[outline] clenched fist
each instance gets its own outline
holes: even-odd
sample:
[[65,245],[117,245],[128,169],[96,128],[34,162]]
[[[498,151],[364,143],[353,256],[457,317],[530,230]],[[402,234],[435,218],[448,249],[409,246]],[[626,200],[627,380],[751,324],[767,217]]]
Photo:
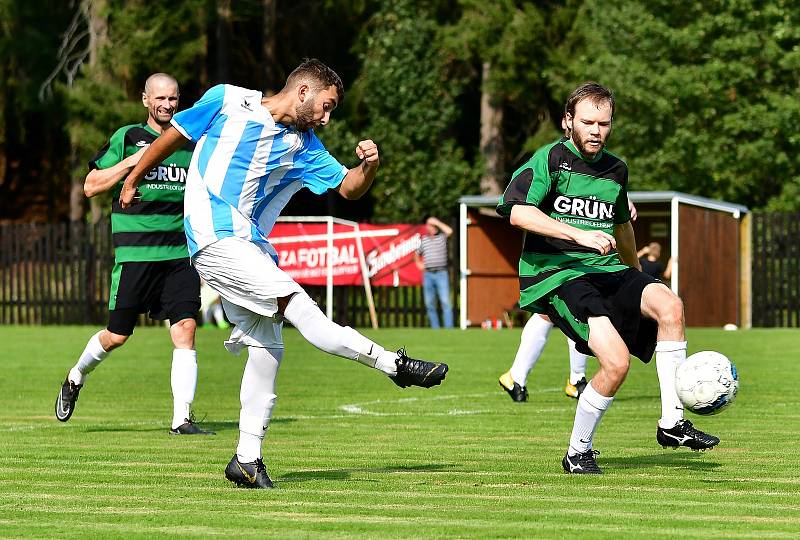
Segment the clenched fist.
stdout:
[[376,166],[380,164],[379,154],[377,145],[372,140],[368,139],[359,142],[355,150],[355,152],[358,158],[364,161],[369,165]]

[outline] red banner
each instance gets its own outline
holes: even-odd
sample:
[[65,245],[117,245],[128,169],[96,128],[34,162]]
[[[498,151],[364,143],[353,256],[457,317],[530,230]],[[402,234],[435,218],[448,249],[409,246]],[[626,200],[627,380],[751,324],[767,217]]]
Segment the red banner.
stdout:
[[372,285],[398,286],[422,284],[422,273],[414,263],[414,253],[419,246],[421,236],[425,231],[425,226],[404,224],[384,225],[359,224],[357,229],[351,225],[333,224],[332,249],[328,252],[328,223],[292,223],[280,222],[275,224],[269,238],[279,255],[279,267],[293,277],[299,284],[322,285],[327,284],[328,264],[330,258],[334,285],[363,285],[357,239],[360,235],[368,275]]

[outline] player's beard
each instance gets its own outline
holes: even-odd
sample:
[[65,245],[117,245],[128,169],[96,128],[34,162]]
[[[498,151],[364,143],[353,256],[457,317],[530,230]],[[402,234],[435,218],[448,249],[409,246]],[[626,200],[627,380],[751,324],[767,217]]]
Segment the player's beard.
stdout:
[[296,106],[295,111],[296,120],[295,125],[298,131],[305,132],[314,127],[315,123],[314,116],[315,100],[314,96],[310,96],[300,105]]
[[586,145],[590,140],[593,141],[599,140],[589,137],[585,139],[579,137],[573,137],[573,141],[577,149],[581,155],[590,159],[594,159],[598,156],[605,146],[605,141],[600,139],[600,144],[599,148],[595,151],[589,151],[586,146]]

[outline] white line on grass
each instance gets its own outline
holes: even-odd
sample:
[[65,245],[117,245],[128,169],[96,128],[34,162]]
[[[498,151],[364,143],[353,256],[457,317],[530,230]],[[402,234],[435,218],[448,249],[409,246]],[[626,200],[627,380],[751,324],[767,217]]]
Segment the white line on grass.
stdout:
[[416,397],[387,400],[382,399],[350,404],[343,404],[337,408],[349,414],[358,415],[387,417],[408,416],[439,416],[470,415],[486,413],[493,411],[484,409],[477,410],[452,409],[445,412],[429,412],[425,413],[413,412],[380,412],[367,409],[365,406],[376,405],[394,405],[422,401],[437,401],[492,396],[496,396],[498,392],[485,393],[439,395],[422,398]]

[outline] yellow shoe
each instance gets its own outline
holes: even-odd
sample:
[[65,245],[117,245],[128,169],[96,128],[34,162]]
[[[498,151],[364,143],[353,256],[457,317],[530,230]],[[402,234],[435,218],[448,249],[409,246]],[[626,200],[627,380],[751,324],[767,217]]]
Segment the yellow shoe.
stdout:
[[507,392],[513,401],[518,402],[527,402],[528,394],[526,387],[520,385],[514,381],[509,371],[500,376],[499,381],[500,386]]
[[567,396],[576,399],[578,399],[588,383],[585,377],[583,377],[575,384],[571,384],[569,377],[567,379],[564,391]]

